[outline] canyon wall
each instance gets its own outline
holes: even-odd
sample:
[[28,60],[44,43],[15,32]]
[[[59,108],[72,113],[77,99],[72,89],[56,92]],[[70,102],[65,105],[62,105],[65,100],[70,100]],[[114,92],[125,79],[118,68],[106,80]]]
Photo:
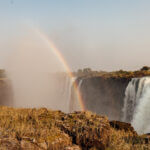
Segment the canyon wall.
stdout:
[[[94,112],[98,114],[107,115],[110,120],[122,120],[123,114],[123,110],[125,94],[126,89],[130,81],[134,78],[142,78],[140,77],[150,76],[150,67],[145,66],[140,69],[141,70],[131,71],[127,71],[121,70],[112,72],[98,71],[94,71],[89,68],[86,68],[82,70],[78,70],[75,74],[77,77],[76,83],[77,83],[82,96],[83,101],[85,109]],[[71,103],[74,103],[75,99],[71,99]]]
[[9,80],[6,78],[0,78],[0,105],[12,106],[13,104],[13,93],[12,86],[10,80]]
[[132,78],[125,78],[123,77],[119,78],[111,77],[107,78],[101,77],[90,77],[86,78],[79,79],[82,80],[82,84],[80,88],[80,89],[86,110],[89,110],[98,114],[107,115],[110,120],[121,120],[122,114],[122,110],[124,102],[125,91],[127,86],[131,79]]

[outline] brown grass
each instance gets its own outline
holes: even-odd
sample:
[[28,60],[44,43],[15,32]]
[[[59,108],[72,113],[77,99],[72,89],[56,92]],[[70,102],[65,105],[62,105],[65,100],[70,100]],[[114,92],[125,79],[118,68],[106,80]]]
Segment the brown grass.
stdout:
[[[59,111],[51,111],[44,108],[38,109],[17,109],[1,106],[0,109],[0,149],[32,149],[41,150],[51,149],[62,150],[74,144],[78,144],[82,147],[83,143],[85,148],[87,146],[92,150],[98,150],[102,145],[99,144],[99,142],[103,143],[103,146],[106,142],[105,149],[108,150],[150,150],[150,143],[147,142],[147,136],[138,136],[131,132],[126,132],[123,130],[116,130],[110,127],[108,124],[107,118],[99,116],[90,112],[80,112],[69,114],[65,114]],[[77,137],[75,143],[73,143],[72,138],[73,136]],[[63,127],[63,130],[60,128]],[[64,131],[67,130],[67,132]]]
[[150,150],[150,143],[146,143],[145,138],[142,136],[136,136],[132,133],[130,132],[126,132],[122,130],[120,130],[118,131],[112,128],[111,129],[111,134],[109,144],[107,148],[105,149],[108,150]]

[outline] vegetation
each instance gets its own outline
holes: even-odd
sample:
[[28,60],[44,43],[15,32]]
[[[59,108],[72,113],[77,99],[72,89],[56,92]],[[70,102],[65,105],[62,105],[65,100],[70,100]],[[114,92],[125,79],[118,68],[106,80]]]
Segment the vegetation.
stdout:
[[56,111],[57,112],[48,111],[48,110],[44,108],[38,109],[16,109],[4,107],[0,107],[0,139],[1,145],[0,143],[0,148],[4,148],[8,149],[12,147],[15,149],[25,148],[26,149],[62,149],[66,147],[71,145],[71,139],[70,137],[55,126],[55,120],[59,120],[61,116],[61,113]]
[[145,66],[143,67],[139,70],[135,71],[126,71],[122,70],[110,72],[102,71],[94,71],[91,69],[90,68],[80,69],[76,72],[74,72],[74,75],[82,78],[94,77],[92,76],[97,77],[112,78],[132,78],[137,77],[150,76],[150,67]]
[[0,106],[0,149],[4,150],[5,149],[13,149],[17,150],[24,149],[29,149],[44,150],[48,149],[53,150],[53,149],[58,150],[74,150],[86,149],[95,150],[130,150],[134,149],[139,150],[150,150],[150,145],[148,136],[138,136],[135,132],[129,131],[122,129],[116,129],[110,126],[108,119],[104,117],[94,114],[90,112],[77,112],[69,114],[65,114],[59,111],[52,111],[45,108],[37,109],[17,109],[5,107]]
[[111,127],[111,132],[110,141],[108,147],[107,146],[106,150],[150,150],[150,146],[149,139],[146,135],[140,136],[136,136],[131,132],[126,132],[123,130],[118,130],[118,131],[112,128]]
[[[75,112],[70,114],[66,114],[60,111],[52,111],[45,108],[35,109],[37,108],[29,109],[18,109],[0,106],[0,150],[24,150],[28,149],[35,150],[80,150],[80,149],[87,150],[144,150],[150,150],[150,137],[147,135],[142,135],[140,136],[135,133],[135,131],[130,130],[131,126],[122,124],[120,128],[115,128],[109,120],[105,117],[94,114],[90,112]],[[85,70],[80,70],[74,74],[79,77],[90,77],[95,76],[107,78],[128,78],[146,76],[150,76],[150,70],[145,65],[141,70],[132,72],[122,70],[114,72],[103,72],[93,71],[89,68],[83,69]],[[5,77],[5,72],[1,70],[0,72],[1,86],[3,82],[2,82]]]

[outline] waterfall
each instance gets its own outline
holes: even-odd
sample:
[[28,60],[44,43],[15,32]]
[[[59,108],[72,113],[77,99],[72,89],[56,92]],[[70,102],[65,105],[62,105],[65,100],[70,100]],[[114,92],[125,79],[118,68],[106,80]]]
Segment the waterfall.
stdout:
[[71,93],[74,92],[72,89],[74,83],[76,79],[76,77],[74,77],[70,78],[67,74],[65,81],[66,79],[65,84],[63,91],[63,95],[62,96],[66,99],[67,103],[66,105],[67,107],[67,113],[69,113],[70,109],[69,111],[70,108],[69,107],[71,99]]
[[150,77],[144,77],[142,78],[133,78],[129,83],[126,89],[125,94],[124,104],[123,111],[123,121],[127,122],[131,122],[137,132],[142,133],[149,131],[150,128],[147,127],[148,124],[150,124],[150,117],[149,119],[150,111],[149,112],[150,104]]
[[123,121],[130,122],[132,118],[133,113],[136,103],[137,98],[136,94],[137,90],[137,87],[139,83],[139,79],[137,78],[133,78],[129,83],[126,89],[125,94],[124,104],[123,113]]
[[[81,107],[79,102],[75,89],[74,91],[74,86],[72,86],[71,94],[70,105],[70,112],[77,111],[81,111]],[[80,79],[77,85],[78,91],[80,91],[82,84],[83,80],[81,79]]]
[[81,79],[79,82],[78,89],[80,90],[83,80]]

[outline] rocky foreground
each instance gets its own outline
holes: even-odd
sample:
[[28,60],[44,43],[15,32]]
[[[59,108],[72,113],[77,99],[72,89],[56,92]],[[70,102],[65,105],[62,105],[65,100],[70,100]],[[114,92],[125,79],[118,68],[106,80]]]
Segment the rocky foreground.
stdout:
[[5,150],[5,149],[10,150],[46,150],[106,150],[128,150],[132,149],[141,150],[141,149],[146,150],[150,149],[149,137],[146,135],[139,136],[133,129],[130,124],[114,121],[109,122],[109,120],[105,117],[88,112],[75,112],[70,114],[66,114],[60,111],[52,111],[45,108],[37,109],[17,109],[5,107],[0,107],[0,149]]

